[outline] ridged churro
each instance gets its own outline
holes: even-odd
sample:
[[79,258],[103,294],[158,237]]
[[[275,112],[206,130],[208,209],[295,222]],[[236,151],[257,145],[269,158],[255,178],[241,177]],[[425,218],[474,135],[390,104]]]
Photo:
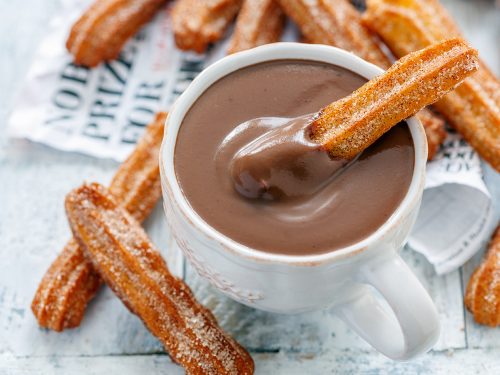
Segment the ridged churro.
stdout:
[[475,319],[478,323],[487,325],[493,327],[500,325],[500,279],[498,276],[500,273],[500,226],[498,226],[490,242],[486,256],[484,260],[479,267],[475,270],[470,279],[467,288],[465,298],[465,303],[468,310],[473,314]]
[[262,45],[279,41],[282,34],[285,21],[284,15],[280,7],[275,0],[244,0],[241,10],[238,15],[234,31],[231,38],[228,53],[233,53],[253,48]]
[[[450,123],[480,155],[500,172],[500,84],[498,80],[483,63],[479,61],[479,70],[473,75],[467,79],[455,90],[436,103],[435,108],[446,117]],[[367,11],[363,19],[370,27],[380,35],[395,55],[402,56],[452,36],[461,36],[459,29],[443,7],[435,0],[367,0]]]
[[183,50],[192,50],[199,53],[204,52],[207,48],[209,44],[219,40],[240,9],[243,0],[178,0],[175,4],[172,13],[173,28],[175,40],[177,47]]
[[360,16],[358,11],[346,0],[278,0],[285,13],[297,24],[302,33],[310,43],[332,45],[353,52],[364,59],[386,69],[391,66],[391,62],[381,49],[376,36],[360,22]]
[[[281,0],[280,3],[285,11],[298,25],[302,33],[310,43],[333,45],[354,53],[364,59],[384,69],[388,68],[392,65],[391,60],[383,51],[381,47],[381,42],[377,36],[363,24],[361,15],[348,0],[316,0],[312,1],[298,0]],[[423,125],[425,129],[429,144],[428,160],[431,160],[446,137],[446,133],[444,121],[428,110],[424,109],[416,115]]]
[[424,107],[433,103],[455,87],[464,79],[478,69],[477,51],[471,48],[462,39],[450,39],[403,57],[384,73],[376,77],[348,96],[327,106],[321,110],[310,125],[310,135],[313,140],[321,144],[328,150],[332,157],[344,159],[351,159],[370,145],[394,125],[414,114]]
[[251,357],[240,345],[220,328],[215,318],[210,311],[197,302],[189,287],[181,280],[171,275],[165,262],[136,220],[123,208],[105,188],[98,184],[84,185],[71,192],[66,199],[66,210],[74,236],[107,284],[131,311],[140,317],[150,332],[160,340],[174,361],[182,365],[188,374],[252,374],[254,365]]
[[438,151],[441,145],[446,138],[448,133],[447,133],[445,125],[445,121],[440,117],[432,112],[428,109],[423,109],[415,115],[423,125],[426,135],[428,146],[428,161],[432,160]]
[[74,56],[74,63],[92,68],[102,62],[117,58],[123,46],[129,38],[133,36],[145,23],[149,21],[167,0],[96,0],[73,26],[66,43],[67,50]]
[[[42,327],[58,331],[79,326],[83,317],[87,305],[97,291],[102,281],[91,264],[84,256],[83,251],[74,239],[71,239],[47,271],[40,283],[31,305],[33,313]],[[136,220],[141,221],[147,217],[161,195],[158,159],[160,146],[163,136],[164,123],[166,119],[166,113],[159,113],[153,122],[148,127],[145,134],[131,155],[120,167],[112,180],[110,190],[116,198]]]

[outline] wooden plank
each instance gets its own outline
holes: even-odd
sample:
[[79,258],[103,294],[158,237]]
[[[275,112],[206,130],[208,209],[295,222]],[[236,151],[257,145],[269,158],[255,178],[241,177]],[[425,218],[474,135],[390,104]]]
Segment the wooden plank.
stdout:
[[[254,353],[253,357],[256,364],[256,374],[321,375],[329,373],[338,374],[429,374],[438,375],[479,373],[484,374],[500,374],[500,359],[494,350],[460,350],[429,354],[410,362],[395,362],[387,359],[380,355],[361,351],[345,350],[327,350],[320,353],[300,353],[292,352],[270,353]],[[32,374],[74,375],[84,373],[88,375],[102,375],[115,374],[130,375],[140,373],[156,375],[163,374],[175,375],[184,373],[182,369],[171,362],[166,355],[87,357],[70,357],[60,356],[24,358],[0,355],[0,369],[2,374],[11,375]]]
[[184,374],[183,369],[175,364],[165,355],[158,355],[138,356],[85,357],[66,357],[62,356],[58,357],[54,356],[46,357],[22,358],[9,356],[0,356],[0,372],[4,375],[41,374],[64,375],[99,375],[120,374],[125,375],[130,374],[167,375],[179,375]]
[[309,353],[254,354],[257,374],[282,374],[293,375],[305,374],[312,375],[335,374],[403,374],[407,375],[422,374],[444,375],[455,374],[500,374],[500,359],[497,352],[490,350],[459,350],[428,354],[409,362],[395,362],[387,359],[380,355],[349,350],[343,351],[332,351],[323,352],[319,354]]

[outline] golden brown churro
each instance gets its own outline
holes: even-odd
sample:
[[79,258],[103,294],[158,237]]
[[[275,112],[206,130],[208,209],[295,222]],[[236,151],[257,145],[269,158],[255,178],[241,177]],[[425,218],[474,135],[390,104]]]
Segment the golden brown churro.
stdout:
[[[450,123],[480,155],[500,172],[500,82],[481,61],[479,70],[465,81],[455,90],[436,103],[435,108],[446,117]],[[452,36],[460,36],[460,31],[446,11],[436,0],[368,0],[364,21],[382,37],[394,54],[402,56]]]
[[428,159],[429,161],[433,159],[439,149],[440,146],[446,138],[447,132],[445,126],[445,121],[440,117],[433,113],[428,109],[424,109],[419,111],[415,116],[419,119],[423,126],[425,131],[428,145]]
[[[71,239],[60,254],[52,264],[42,279],[32,302],[32,310],[40,325],[44,327],[58,331],[79,326],[88,303],[95,294],[101,284],[101,279],[86,258],[76,241]],[[129,157],[120,167],[112,180],[110,189],[113,194],[134,217],[138,221],[144,220],[149,214],[161,194],[158,160],[160,146],[163,136],[164,123],[166,119],[166,113],[159,113],[146,130],[145,134]]]
[[182,365],[188,374],[252,374],[254,365],[251,357],[240,345],[220,328],[215,318],[210,311],[197,302],[189,287],[181,280],[171,275],[165,262],[136,220],[122,207],[118,205],[114,198],[105,188],[98,184],[84,185],[71,192],[66,199],[66,210],[75,238],[107,284],[132,312],[140,317],[150,332],[160,340],[174,361]]
[[228,50],[229,54],[256,47],[262,45],[279,41],[281,37],[284,25],[285,19],[284,15],[280,7],[275,0],[244,0],[241,10],[238,15],[235,27]]
[[93,67],[104,61],[111,60],[117,58],[123,46],[129,38],[133,36],[143,25],[149,21],[167,0],[97,0],[91,6],[79,19],[73,26],[66,43],[67,50],[73,55],[75,64]]
[[477,70],[477,52],[460,39],[450,39],[403,57],[384,73],[376,77],[348,96],[322,109],[311,124],[311,138],[325,147],[334,158],[351,159],[370,145],[394,125],[417,112],[424,107],[433,103],[455,87],[465,78]]
[[[297,23],[303,34],[312,43],[332,45],[352,52],[366,60],[384,69],[388,68],[392,65],[389,57],[382,51],[379,38],[363,24],[360,14],[348,0],[316,0],[312,1],[298,0],[281,0],[280,3],[287,14]],[[423,125],[425,129],[429,144],[428,160],[431,160],[446,137],[446,133],[444,121],[425,108],[416,115]]]
[[475,319],[478,323],[487,325],[493,327],[500,325],[500,279],[498,275],[500,274],[500,226],[498,226],[492,238],[485,258],[482,264],[475,270],[470,279],[467,288],[465,298],[465,303],[468,310],[473,314]]
[[391,66],[391,62],[381,49],[376,36],[360,22],[360,16],[358,11],[346,0],[278,0],[285,13],[297,24],[302,33],[310,43],[332,45],[353,52],[364,59],[385,69]]
[[216,42],[222,37],[224,32],[235,17],[241,6],[242,0],[178,0],[175,4],[172,13],[172,18],[174,35],[177,47],[183,50],[192,50],[199,53],[204,52],[210,43]]

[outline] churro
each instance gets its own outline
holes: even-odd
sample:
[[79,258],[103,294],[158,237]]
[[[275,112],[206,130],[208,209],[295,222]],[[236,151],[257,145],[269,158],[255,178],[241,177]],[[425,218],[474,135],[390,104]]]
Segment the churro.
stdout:
[[172,13],[172,17],[174,36],[177,47],[183,50],[192,50],[199,53],[204,52],[207,48],[209,44],[217,41],[222,37],[229,24],[233,21],[241,6],[242,0],[178,0],[175,4]]
[[89,184],[81,187],[71,192],[66,199],[66,210],[74,236],[107,284],[123,302],[129,310],[140,317],[150,332],[160,340],[174,361],[182,365],[188,374],[252,374],[254,365],[250,355],[233,339],[220,328],[215,318],[210,311],[197,302],[191,290],[183,281],[172,276],[168,270],[167,265],[136,220],[124,209],[104,187],[98,184]]
[[244,0],[241,10],[238,15],[234,31],[231,38],[228,53],[234,53],[256,47],[262,45],[279,41],[282,34],[285,20],[284,15],[280,7],[275,0]]
[[[82,250],[75,240],[71,239],[47,271],[40,283],[31,305],[33,313],[41,326],[57,331],[79,326],[83,317],[87,305],[97,291],[101,283],[101,279],[92,266],[85,257]],[[146,132],[131,155],[120,167],[112,180],[110,189],[113,194],[134,217],[138,221],[144,220],[148,215],[161,195],[158,159],[161,144],[166,113],[159,113],[153,123],[148,126]]]
[[320,44],[333,45],[354,53],[366,60],[386,69],[391,66],[391,62],[381,49],[376,36],[360,22],[360,16],[358,11],[346,0],[339,0],[335,1],[327,0],[277,0],[284,11],[298,26],[302,33],[310,43]]
[[[366,60],[384,69],[391,67],[391,59],[383,52],[379,38],[363,24],[361,15],[348,0],[337,0],[333,2],[328,0],[307,1],[303,0],[281,0],[281,4],[288,16],[295,20],[308,42],[319,44],[333,45],[352,52]],[[429,110],[425,109],[415,115],[421,122],[425,129],[428,141],[428,161],[433,158],[446,136],[444,121]],[[322,22],[315,22],[318,18]]]
[[455,87],[464,79],[478,69],[477,52],[460,39],[450,39],[403,57],[384,73],[376,77],[348,96],[323,108],[316,116],[310,126],[311,139],[323,145],[333,158],[351,159],[370,145],[395,124],[413,115],[424,107],[433,103]]
[[423,125],[426,135],[428,146],[428,161],[432,160],[438,151],[441,145],[446,138],[447,137],[447,133],[445,125],[445,121],[439,116],[433,113],[428,109],[423,109],[415,115]]
[[471,312],[478,323],[487,325],[493,327],[500,325],[500,279],[498,276],[500,273],[500,226],[498,226],[489,246],[485,259],[472,275],[468,284],[465,297],[465,302],[467,309]]
[[[500,84],[498,80],[483,63],[479,61],[479,70],[473,75],[467,79],[455,90],[436,103],[435,107],[480,155],[498,171],[500,171]],[[367,11],[363,19],[370,27],[380,35],[395,55],[402,56],[452,36],[461,36],[459,29],[443,7],[435,0],[367,0]]]
[[96,0],[73,26],[66,43],[67,50],[74,56],[74,63],[92,68],[102,62],[117,58],[127,40],[135,34],[143,25],[149,21],[167,0]]

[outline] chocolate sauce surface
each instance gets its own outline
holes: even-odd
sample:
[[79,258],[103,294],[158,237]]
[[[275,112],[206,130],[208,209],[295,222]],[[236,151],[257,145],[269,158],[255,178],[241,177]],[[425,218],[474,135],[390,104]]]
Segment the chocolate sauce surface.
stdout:
[[303,130],[314,114],[324,106],[349,94],[366,82],[364,78],[348,70],[328,64],[297,60],[279,60],[243,68],[224,77],[207,89],[190,108],[181,125],[175,149],[174,161],[176,175],[182,190],[193,209],[213,228],[236,241],[260,251],[293,255],[308,255],[330,252],[358,242],[375,231],[389,218],[405,196],[412,177],[414,165],[414,151],[410,133],[406,123],[398,124],[353,161],[333,160],[316,144],[309,140]]
[[217,154],[217,158],[225,159],[227,152],[233,156],[229,166],[235,189],[245,198],[272,200],[306,199],[319,191],[323,188],[342,171],[349,161],[345,160],[332,160],[326,150],[320,145],[309,138],[309,126],[315,115],[314,113],[294,118],[268,117],[253,119],[237,126],[225,139]]

